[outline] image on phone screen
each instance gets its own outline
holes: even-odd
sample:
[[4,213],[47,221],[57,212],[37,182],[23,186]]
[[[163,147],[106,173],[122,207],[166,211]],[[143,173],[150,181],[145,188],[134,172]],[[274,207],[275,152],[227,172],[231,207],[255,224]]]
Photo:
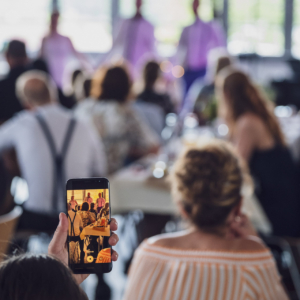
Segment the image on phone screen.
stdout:
[[83,189],[81,190],[67,190],[67,204],[68,214],[67,214],[69,223],[68,234],[69,264],[74,266],[75,268],[83,265],[90,266],[100,264],[111,263],[111,248],[108,242],[108,240],[111,234],[110,227],[110,198],[109,189]]

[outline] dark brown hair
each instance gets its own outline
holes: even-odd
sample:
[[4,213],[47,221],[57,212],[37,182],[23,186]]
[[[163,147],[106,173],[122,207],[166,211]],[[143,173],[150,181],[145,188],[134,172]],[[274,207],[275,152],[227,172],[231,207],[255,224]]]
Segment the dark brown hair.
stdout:
[[109,101],[112,100],[122,103],[126,101],[130,91],[131,85],[129,76],[126,71],[123,67],[114,67],[107,70],[104,76],[103,80],[101,84],[101,92],[99,98],[101,100]]
[[173,195],[176,201],[180,203],[189,216],[191,221],[199,228],[208,231],[212,231],[216,228],[224,225],[227,218],[230,212],[241,200],[241,189],[245,178],[249,176],[245,167],[233,149],[228,143],[221,141],[215,141],[198,148],[189,148],[177,161],[170,175],[170,180],[172,187]]
[[230,132],[232,134],[237,120],[244,114],[250,112],[256,115],[263,121],[270,133],[274,138],[276,142],[282,145],[285,145],[284,137],[277,120],[273,112],[273,108],[270,102],[264,98],[257,88],[253,84],[247,75],[240,71],[234,70],[230,68],[226,68],[219,74],[221,75],[217,81],[221,90],[226,96],[226,101],[223,100],[223,114],[229,126]]
[[89,204],[86,202],[85,201],[82,205],[81,210],[84,211],[88,211],[89,209]]
[[27,58],[26,47],[24,42],[17,40],[12,40],[8,43],[6,51],[7,56],[9,56],[18,59],[25,59]]
[[144,71],[144,75],[145,89],[152,89],[155,83],[159,76],[160,72],[160,68],[158,63],[154,61],[149,61],[145,66]]
[[47,255],[43,255],[23,254],[23,255],[11,257],[0,264],[0,299],[11,300],[18,300],[16,299],[29,300],[39,299],[46,300],[54,300],[58,299],[63,300],[88,300],[87,296],[77,284],[74,278],[68,268],[63,263],[52,257]]

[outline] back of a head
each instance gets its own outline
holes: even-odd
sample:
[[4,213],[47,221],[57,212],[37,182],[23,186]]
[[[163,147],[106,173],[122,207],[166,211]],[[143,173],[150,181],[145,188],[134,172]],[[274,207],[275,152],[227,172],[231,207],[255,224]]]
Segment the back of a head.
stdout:
[[101,93],[99,99],[108,101],[113,100],[122,103],[126,101],[130,91],[131,83],[127,71],[122,67],[116,66],[118,67],[113,67],[108,69],[105,74],[103,80],[101,84]]
[[68,268],[61,262],[47,255],[33,255],[26,254],[13,257],[5,261],[0,264],[0,299],[11,300],[21,299],[24,300],[33,300],[37,299],[42,300],[54,300],[58,299],[62,300],[66,300],[70,299],[75,300],[87,300],[87,297],[77,284]]
[[247,172],[241,161],[228,143],[220,141],[216,141],[205,145],[200,148],[191,148],[185,151],[177,161],[170,176],[173,195],[176,201],[180,203],[188,215],[193,224],[199,228],[206,231],[213,231],[221,226],[225,225],[225,222],[230,212],[241,201],[241,190],[244,180],[247,176]]
[[51,81],[49,77],[45,72],[34,70],[23,73],[18,79],[16,85],[16,92],[19,98],[25,106],[38,106],[47,104],[53,102],[57,97],[56,93],[56,89],[54,85]]
[[82,205],[81,210],[84,211],[88,211],[89,209],[89,204],[86,202],[85,201]]
[[17,40],[13,40],[9,42],[6,51],[6,55],[13,58],[18,59],[25,59],[27,58],[26,47],[24,42]]
[[159,64],[158,63],[154,61],[149,61],[145,66],[144,71],[144,75],[145,89],[152,89],[155,83],[159,76],[160,70]]

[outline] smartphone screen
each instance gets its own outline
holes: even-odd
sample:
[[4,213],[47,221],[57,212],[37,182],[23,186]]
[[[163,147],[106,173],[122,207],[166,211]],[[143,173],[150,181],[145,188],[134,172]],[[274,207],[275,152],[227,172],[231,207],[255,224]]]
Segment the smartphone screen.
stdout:
[[70,179],[67,183],[66,203],[67,209],[67,215],[69,223],[67,243],[69,256],[69,266],[75,274],[83,274],[106,273],[111,271],[112,267],[111,255],[112,249],[108,242],[111,232],[110,227],[111,213],[109,181],[105,178],[86,178],[84,179]]

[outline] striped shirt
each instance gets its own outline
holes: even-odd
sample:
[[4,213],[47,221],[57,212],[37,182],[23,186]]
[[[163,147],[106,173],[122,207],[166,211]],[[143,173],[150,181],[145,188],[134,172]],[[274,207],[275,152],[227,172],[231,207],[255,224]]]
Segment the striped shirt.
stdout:
[[192,250],[190,251],[164,247],[150,244],[146,241],[136,251],[131,267],[127,287],[124,298],[126,300],[198,300],[247,300],[258,299],[271,300],[275,299],[282,300],[288,299],[281,285],[280,280],[273,257],[269,250],[251,251],[198,251]]

